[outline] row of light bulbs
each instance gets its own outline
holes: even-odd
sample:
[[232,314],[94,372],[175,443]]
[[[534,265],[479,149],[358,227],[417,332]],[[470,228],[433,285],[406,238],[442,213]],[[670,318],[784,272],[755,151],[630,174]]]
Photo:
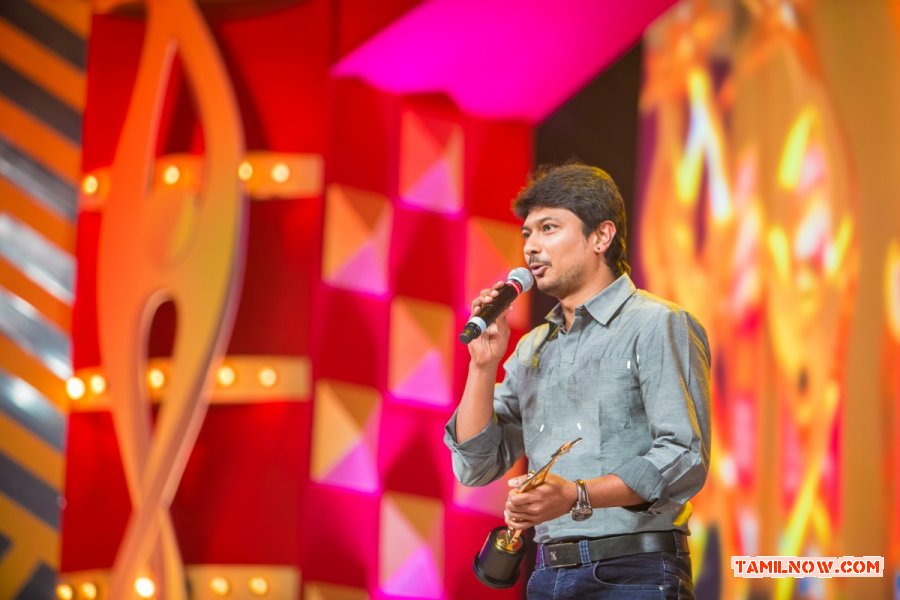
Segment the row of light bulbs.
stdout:
[[[74,599],[96,600],[99,596],[98,586],[92,582],[82,582],[76,587],[67,583],[62,583],[57,586],[56,593],[58,600],[76,600]],[[140,599],[153,599],[156,594],[156,584],[150,577],[143,576],[137,578],[134,583],[134,591]],[[214,576],[209,581],[209,588],[217,596],[228,596],[232,590],[232,582],[224,576]],[[253,595],[262,596],[268,594],[270,587],[268,580],[262,576],[253,576],[247,580],[247,588]]]
[[[95,395],[103,394],[106,390],[106,380],[101,374],[94,374],[89,377],[87,381],[77,376],[73,376],[66,381],[66,391],[69,398],[74,401],[82,399],[89,388]],[[264,388],[272,388],[278,382],[278,372],[270,366],[262,366],[256,374],[257,382]],[[237,379],[237,375],[233,367],[224,364],[217,370],[216,379],[219,386],[227,388],[233,385]],[[147,371],[147,385],[154,390],[160,390],[166,385],[166,374],[160,368],[154,367]]]
[[[275,162],[269,171],[269,175],[275,183],[283,184],[289,180],[291,175],[290,167],[285,162]],[[181,171],[177,165],[171,164],[166,167],[163,172],[163,181],[168,185],[175,185],[181,180]],[[90,196],[95,194],[99,191],[100,185],[99,179],[94,175],[90,174],[85,176],[82,182],[82,189],[84,193]],[[238,177],[241,181],[247,182],[254,176],[254,166],[248,161],[244,161],[240,163],[237,171]]]

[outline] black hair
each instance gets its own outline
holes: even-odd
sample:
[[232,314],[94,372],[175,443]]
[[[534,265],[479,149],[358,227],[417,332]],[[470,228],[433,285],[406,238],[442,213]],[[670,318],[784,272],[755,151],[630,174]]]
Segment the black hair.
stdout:
[[595,231],[601,223],[608,220],[615,225],[616,233],[604,256],[606,263],[616,277],[631,271],[626,256],[626,215],[624,202],[616,184],[608,173],[599,168],[579,163],[570,163],[560,166],[543,166],[538,168],[513,202],[513,212],[524,221],[531,211],[538,208],[563,208],[569,210],[580,218],[585,238]]

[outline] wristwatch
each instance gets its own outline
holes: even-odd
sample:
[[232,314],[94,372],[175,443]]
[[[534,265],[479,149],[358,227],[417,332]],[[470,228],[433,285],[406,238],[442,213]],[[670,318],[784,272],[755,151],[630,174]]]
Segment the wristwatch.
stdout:
[[573,521],[583,521],[591,517],[593,513],[593,509],[590,502],[586,488],[586,484],[584,480],[579,479],[575,481],[577,493],[577,500],[570,513]]

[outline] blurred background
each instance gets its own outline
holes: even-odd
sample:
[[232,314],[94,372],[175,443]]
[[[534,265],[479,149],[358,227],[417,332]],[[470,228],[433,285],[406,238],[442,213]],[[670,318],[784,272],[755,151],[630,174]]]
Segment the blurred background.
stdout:
[[[636,284],[692,310],[708,329],[714,353],[714,437],[709,481],[694,503],[691,543],[698,598],[900,598],[900,64],[900,2],[893,0],[480,0],[146,0],[1,0],[0,25],[0,598],[284,598],[289,599],[522,598],[525,586],[492,592],[475,580],[470,565],[490,529],[500,524],[506,483],[467,489],[455,482],[441,433],[462,389],[469,355],[456,337],[475,292],[522,263],[521,236],[509,204],[535,165],[576,159],[603,167],[617,180],[629,207],[629,254]],[[882,578],[740,579],[730,571],[734,555],[883,556]],[[518,301],[511,321],[515,337],[539,322],[553,303],[535,291]]]

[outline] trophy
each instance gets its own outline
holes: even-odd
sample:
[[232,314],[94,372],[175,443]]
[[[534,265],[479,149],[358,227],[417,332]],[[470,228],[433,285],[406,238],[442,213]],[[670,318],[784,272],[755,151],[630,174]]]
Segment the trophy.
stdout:
[[[503,526],[499,526],[491,531],[481,550],[474,558],[473,570],[480,581],[491,588],[507,588],[513,585],[518,577],[521,560],[524,555],[524,545],[520,531]],[[518,493],[527,492],[543,484],[548,473],[558,458],[565,454],[583,438],[579,437],[560,446],[546,464],[516,489]]]

